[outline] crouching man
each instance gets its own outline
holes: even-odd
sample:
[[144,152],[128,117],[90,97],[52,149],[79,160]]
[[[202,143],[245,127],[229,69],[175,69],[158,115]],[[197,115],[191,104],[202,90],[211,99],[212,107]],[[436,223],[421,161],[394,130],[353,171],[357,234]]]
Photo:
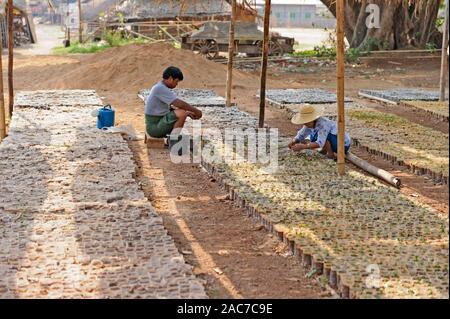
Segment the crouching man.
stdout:
[[153,86],[145,103],[145,117],[146,131],[151,137],[162,138],[172,134],[179,134],[185,123],[187,117],[197,120],[202,117],[202,111],[179,99],[176,96],[172,91],[184,77],[180,69],[171,65],[164,71],[162,80]]
[[[323,108],[319,106],[305,105],[300,106],[298,113],[293,117],[292,122],[294,124],[303,125],[293,140],[289,145],[290,150],[301,151],[307,149],[321,149],[320,153],[324,154],[331,159],[336,159],[337,147],[337,135],[338,131],[336,122],[322,116],[323,112]],[[351,141],[349,134],[345,132],[344,144],[345,153],[349,152]],[[305,138],[309,137],[309,141]]]

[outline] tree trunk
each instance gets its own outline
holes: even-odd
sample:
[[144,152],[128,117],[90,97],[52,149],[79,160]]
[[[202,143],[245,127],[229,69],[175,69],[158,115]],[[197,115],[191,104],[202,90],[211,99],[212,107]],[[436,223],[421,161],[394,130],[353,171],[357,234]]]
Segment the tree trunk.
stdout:
[[[351,47],[365,50],[394,49],[417,48],[424,48],[429,44],[434,44],[436,48],[440,46],[442,41],[441,36],[435,25],[441,0],[347,0],[345,10],[345,33],[348,41]],[[366,12],[366,9],[369,4],[376,4],[380,9],[379,28],[368,28],[366,22],[367,18],[371,14]],[[335,15],[336,13],[335,0],[321,0],[330,10]]]

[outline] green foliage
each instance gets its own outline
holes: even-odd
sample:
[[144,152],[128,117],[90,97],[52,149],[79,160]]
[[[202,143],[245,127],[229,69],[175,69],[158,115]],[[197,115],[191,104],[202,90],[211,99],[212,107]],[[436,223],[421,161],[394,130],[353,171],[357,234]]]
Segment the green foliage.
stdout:
[[438,17],[436,20],[435,24],[437,29],[441,29],[441,27],[443,27],[445,21],[444,17]]
[[[122,46],[130,44],[144,44],[149,42],[141,37],[136,38],[132,37],[127,37],[125,34],[123,27],[122,27],[117,30],[106,30],[106,15],[104,11],[99,14],[99,19],[101,23],[102,35],[102,42],[90,42],[81,44],[77,42],[73,42],[71,46],[67,48],[60,46],[53,49],[54,54],[82,54],[97,53],[105,50],[109,48],[114,47]],[[117,15],[119,23],[123,25],[125,21],[125,17],[122,13],[118,13]]]
[[431,53],[435,53],[437,49],[437,47],[435,43],[427,43],[425,47],[427,51],[428,50]]
[[101,52],[109,48],[123,46],[131,44],[144,44],[149,43],[149,41],[141,37],[134,38],[125,36],[123,31],[118,30],[116,31],[105,31],[102,36],[103,42],[90,42],[82,44],[77,42],[73,42],[71,46],[67,48],[60,46],[53,49],[54,54],[83,54],[96,53]]
[[336,57],[336,48],[335,46],[331,47],[328,47],[324,45],[320,46],[318,46],[314,48],[314,50],[316,53],[316,57],[326,57],[330,59],[335,59]]
[[355,48],[349,48],[346,52],[346,58],[347,62],[358,62],[361,56],[361,53],[359,49]]
[[68,54],[82,54],[97,53],[105,50],[111,47],[109,44],[103,43],[93,43],[81,44],[77,42],[73,42],[71,46],[66,48],[62,46],[55,47],[53,50],[54,55],[55,54],[61,55]]
[[367,110],[360,111],[350,110],[348,113],[351,118],[355,118],[358,120],[364,121],[367,124],[382,124],[387,125],[385,124],[396,126],[394,125],[400,126],[408,123],[408,121],[403,118],[387,113],[375,112]]
[[[327,47],[324,45],[321,46],[317,46],[312,50],[297,51],[291,54],[291,56],[298,57],[307,57],[326,58],[330,60],[336,60],[336,47]],[[352,62],[358,62],[361,56],[361,51],[355,48],[351,48],[346,51],[346,61],[351,63]]]
[[[337,55],[336,50],[337,45],[336,34],[335,32],[330,32],[327,39],[322,42],[320,46],[315,46],[313,50],[296,51],[290,56],[299,57],[307,57],[326,58],[330,60],[335,60]],[[346,62],[358,62],[361,56],[361,50],[354,48],[349,48],[346,52]]]
[[107,31],[102,35],[102,39],[106,41],[109,45],[113,47],[116,46],[121,46],[127,39],[126,40],[121,31]]
[[336,55],[336,49],[333,47],[327,47],[324,45],[320,46],[317,46],[312,50],[297,51],[291,54],[291,56],[298,57],[313,57],[324,58],[335,59]]
[[360,51],[366,51],[368,52],[382,50],[386,50],[389,48],[389,44],[385,41],[383,41],[379,39],[371,37],[368,37],[363,44],[360,49],[362,50]]
[[293,56],[308,57],[318,57],[323,58],[323,57],[327,58],[332,59],[332,60],[336,58],[336,43],[337,45],[336,36],[336,32],[334,31],[328,33],[328,37],[326,40],[322,41],[321,45],[315,46],[313,50],[306,50],[294,53]]
[[125,21],[125,17],[123,13],[119,12],[118,11],[117,15],[119,22],[121,25],[124,25]]
[[291,56],[296,57],[315,57],[316,55],[316,51],[314,50],[300,50],[292,53]]

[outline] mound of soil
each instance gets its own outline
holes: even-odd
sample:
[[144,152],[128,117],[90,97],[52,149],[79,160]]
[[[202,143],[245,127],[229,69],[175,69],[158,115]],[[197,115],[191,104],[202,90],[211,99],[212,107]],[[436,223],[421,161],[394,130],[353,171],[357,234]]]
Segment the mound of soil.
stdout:
[[[114,91],[132,90],[136,92],[140,89],[150,87],[161,79],[164,69],[172,65],[179,67],[183,71],[185,79],[179,87],[193,87],[197,88],[221,86],[225,84],[227,70],[226,65],[219,64],[205,59],[187,50],[179,50],[166,43],[144,45],[131,45],[109,49],[99,54],[74,56],[72,63],[67,63],[56,65],[39,66],[32,73],[29,67],[16,72],[27,71],[27,87],[33,86],[37,89],[92,89]],[[258,83],[257,76],[234,70],[233,77],[235,86],[252,87]]]

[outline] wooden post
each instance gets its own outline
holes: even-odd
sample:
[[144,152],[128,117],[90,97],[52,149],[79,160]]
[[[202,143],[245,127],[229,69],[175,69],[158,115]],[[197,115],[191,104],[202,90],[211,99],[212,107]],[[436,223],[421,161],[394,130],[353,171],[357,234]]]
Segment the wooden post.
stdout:
[[235,34],[236,12],[236,0],[232,0],[232,12],[230,24],[229,35],[229,40],[228,61],[228,65],[226,89],[226,106],[229,107],[231,106],[232,80],[233,64],[234,53],[235,49]]
[[13,75],[13,54],[14,44],[13,21],[13,0],[8,0],[8,51],[9,55],[8,60],[8,77],[9,99],[9,114],[10,118],[12,117],[14,101]]
[[445,18],[443,35],[442,56],[441,66],[440,85],[440,100],[441,102],[445,101],[446,82],[446,78],[448,73],[448,59],[447,50],[449,42],[449,0],[446,0],[445,12]]
[[3,39],[1,31],[0,33],[0,143],[6,136],[6,121],[4,94],[3,72],[2,54],[3,50]]
[[337,82],[338,122],[338,158],[337,160],[338,172],[341,176],[345,174],[345,156],[344,145],[345,123],[345,112],[344,108],[345,90],[345,54],[344,43],[345,39],[344,32],[344,25],[345,21],[344,12],[345,0],[337,0],[336,5],[337,31]]
[[83,40],[82,35],[83,30],[82,29],[82,13],[81,4],[81,0],[78,0],[78,4],[79,20],[79,43],[81,44]]
[[270,18],[271,6],[271,0],[265,0],[264,28],[263,50],[262,55],[261,77],[260,86],[260,100],[259,123],[259,127],[262,128],[264,127],[265,115],[265,106],[266,86],[267,64],[268,63],[269,39]]

